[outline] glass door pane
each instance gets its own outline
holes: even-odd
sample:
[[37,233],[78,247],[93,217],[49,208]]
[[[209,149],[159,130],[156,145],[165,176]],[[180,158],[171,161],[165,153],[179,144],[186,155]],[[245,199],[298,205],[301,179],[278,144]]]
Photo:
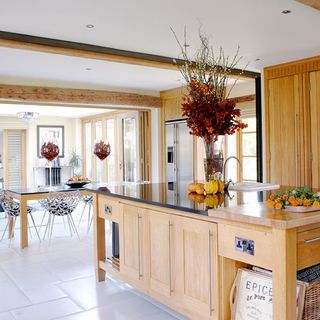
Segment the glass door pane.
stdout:
[[91,135],[91,124],[90,122],[85,124],[85,172],[87,177],[91,179],[92,177],[92,154]]
[[[102,171],[103,165],[101,160],[96,157],[95,156],[96,166],[96,181],[98,182],[102,182]],[[102,121],[97,121],[95,124],[95,142],[99,142],[102,141]]]
[[116,159],[115,138],[115,120],[113,119],[108,119],[106,124],[107,130],[106,136],[111,148],[111,152],[108,158],[107,159],[107,181],[109,182],[116,181],[116,162],[115,164]]
[[123,181],[127,181],[131,182],[137,180],[137,122],[135,117],[128,117],[122,119],[122,165]]

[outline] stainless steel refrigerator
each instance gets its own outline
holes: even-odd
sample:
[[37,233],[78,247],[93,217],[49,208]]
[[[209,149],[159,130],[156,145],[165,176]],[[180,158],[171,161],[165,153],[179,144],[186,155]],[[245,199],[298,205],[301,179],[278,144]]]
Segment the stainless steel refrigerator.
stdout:
[[168,199],[172,198],[174,204],[180,204],[180,198],[188,198],[186,197],[181,197],[181,192],[187,195],[188,191],[186,187],[187,183],[193,181],[194,174],[193,163],[193,136],[189,134],[190,130],[187,126],[186,121],[166,122],[166,172],[167,194]]

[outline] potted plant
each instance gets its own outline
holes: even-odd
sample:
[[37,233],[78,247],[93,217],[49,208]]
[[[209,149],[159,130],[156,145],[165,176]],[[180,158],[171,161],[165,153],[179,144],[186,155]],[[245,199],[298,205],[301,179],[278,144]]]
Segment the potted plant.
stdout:
[[75,171],[80,168],[81,164],[81,157],[78,155],[77,154],[75,150],[72,150],[71,155],[69,162],[69,165],[73,167],[74,167]]

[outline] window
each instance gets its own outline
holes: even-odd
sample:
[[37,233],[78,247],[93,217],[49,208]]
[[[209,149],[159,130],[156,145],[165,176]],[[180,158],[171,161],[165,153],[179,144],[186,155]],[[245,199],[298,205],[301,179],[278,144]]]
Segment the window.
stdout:
[[249,118],[242,118],[243,122],[248,124],[248,127],[242,130],[243,131],[239,134],[240,138],[240,144],[239,142],[240,150],[240,157],[242,161],[243,171],[243,181],[257,181],[257,162],[256,147],[257,143],[256,138],[256,118],[251,117]]
[[86,122],[84,127],[85,141],[85,175],[89,178],[91,179],[92,177],[92,153],[91,134],[91,124],[89,121],[87,124]]
[[[101,160],[96,157],[95,156],[96,166],[96,181],[98,182],[102,182],[103,166],[103,164]],[[95,142],[99,142],[103,140],[102,135],[102,121],[96,121],[95,124]]]
[[108,158],[107,159],[107,181],[109,182],[116,181],[116,158],[115,153],[116,155],[115,148],[116,150],[115,141],[115,120],[113,119],[108,119],[106,122],[106,136],[111,148],[111,152]]

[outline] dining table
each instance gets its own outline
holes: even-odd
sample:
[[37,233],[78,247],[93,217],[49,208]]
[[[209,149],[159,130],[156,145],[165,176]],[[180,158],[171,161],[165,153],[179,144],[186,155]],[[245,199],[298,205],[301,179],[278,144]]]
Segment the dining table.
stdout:
[[[92,192],[88,190],[84,187],[78,188],[70,187],[66,185],[55,185],[57,186],[43,187],[17,187],[9,188],[5,191],[14,199],[20,203],[20,235],[21,233],[20,242],[20,248],[28,248],[28,230],[27,213],[27,209],[28,201],[37,200],[43,199],[47,197],[50,192],[62,192],[79,191],[82,196],[91,194]],[[11,222],[8,229],[9,234],[11,234],[12,228],[13,226]]]

